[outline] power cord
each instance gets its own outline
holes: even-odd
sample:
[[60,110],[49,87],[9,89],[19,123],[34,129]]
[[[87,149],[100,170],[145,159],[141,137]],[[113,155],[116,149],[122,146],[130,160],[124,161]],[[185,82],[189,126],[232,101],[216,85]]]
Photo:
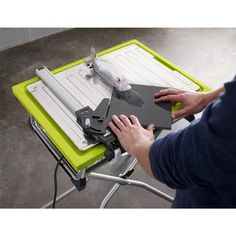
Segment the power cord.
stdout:
[[58,169],[60,165],[63,158],[63,157],[62,155],[58,162],[55,168],[54,173],[54,195],[53,199],[52,208],[55,208],[56,201],[57,195],[57,175]]

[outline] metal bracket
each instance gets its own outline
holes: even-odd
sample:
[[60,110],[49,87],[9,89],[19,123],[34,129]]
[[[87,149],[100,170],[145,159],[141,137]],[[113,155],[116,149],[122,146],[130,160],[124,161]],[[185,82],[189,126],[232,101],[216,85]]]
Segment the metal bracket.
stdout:
[[106,132],[108,121],[107,115],[109,108],[109,104],[110,100],[106,98],[101,101],[101,102],[98,106],[94,112],[89,106],[87,106],[75,112],[77,118],[77,122],[83,129],[86,134],[94,136],[95,135],[104,135]]
[[87,180],[84,176],[84,178],[80,178],[76,180],[72,178],[71,179],[72,183],[74,184],[78,191],[81,191],[85,189]]
[[115,151],[118,147],[119,148],[124,152],[125,152],[121,146],[120,145],[115,136],[112,132],[107,126],[109,121],[107,117],[108,112],[109,110],[109,106],[110,100],[106,98],[102,100],[102,101],[98,106],[94,112],[90,107],[87,106],[77,111],[76,110],[77,122],[83,129],[84,133],[88,135],[88,137],[95,140],[100,142],[104,145],[106,146],[107,150],[105,154],[105,156],[106,160],[110,161],[111,160],[115,157]]

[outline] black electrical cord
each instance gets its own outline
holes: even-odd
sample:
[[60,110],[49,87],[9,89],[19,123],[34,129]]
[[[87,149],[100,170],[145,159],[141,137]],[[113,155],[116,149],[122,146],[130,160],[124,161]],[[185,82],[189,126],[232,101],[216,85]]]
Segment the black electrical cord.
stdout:
[[64,157],[61,157],[58,162],[55,168],[54,173],[54,195],[53,199],[52,208],[55,208],[56,201],[57,195],[57,172],[63,158]]

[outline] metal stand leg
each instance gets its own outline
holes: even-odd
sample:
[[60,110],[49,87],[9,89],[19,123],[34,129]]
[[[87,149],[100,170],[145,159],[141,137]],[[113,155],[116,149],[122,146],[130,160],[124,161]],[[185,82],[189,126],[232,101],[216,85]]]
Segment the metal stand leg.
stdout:
[[[74,187],[71,188],[62,194],[57,197],[56,199],[56,203],[63,199],[71,194],[76,190],[78,189],[74,186]],[[50,201],[50,202],[41,207],[42,208],[48,208],[52,207],[53,203],[53,201]]]
[[100,206],[100,208],[105,208],[107,204],[117,191],[121,185],[117,183],[116,183],[108,193],[104,199],[103,200]]
[[[115,184],[108,193],[103,200],[100,206],[100,208],[105,208],[108,203],[114,195],[118,190],[121,185],[131,185],[144,188],[145,189],[148,191],[149,191],[170,202],[173,202],[174,198],[162,192],[143,182],[131,180],[126,178],[124,178],[121,176],[124,176],[130,171],[134,169],[138,162],[136,158],[130,165],[124,172],[124,173],[120,175],[119,179],[122,178],[124,180],[128,180],[125,182],[121,180],[121,182]],[[115,180],[111,178],[108,178],[111,176],[107,176],[103,175],[104,176],[99,175],[98,178],[101,179],[108,181],[118,181],[117,179]]]
[[85,175],[87,176],[85,177],[92,178],[107,181],[115,182],[121,185],[128,185],[133,186],[140,187],[155,194],[160,197],[170,202],[173,202],[174,199],[170,196],[164,193],[149,185],[143,182],[129,179],[124,179],[120,177],[117,177],[103,174],[95,173],[90,173]]
[[[116,183],[105,197],[102,202],[100,206],[100,208],[105,208],[107,204],[119,188],[121,185],[117,183]],[[129,171],[133,170],[135,166],[136,166],[138,162],[137,159],[134,159],[132,163],[129,166],[124,172],[125,173],[120,174],[120,178],[122,176],[125,176]]]

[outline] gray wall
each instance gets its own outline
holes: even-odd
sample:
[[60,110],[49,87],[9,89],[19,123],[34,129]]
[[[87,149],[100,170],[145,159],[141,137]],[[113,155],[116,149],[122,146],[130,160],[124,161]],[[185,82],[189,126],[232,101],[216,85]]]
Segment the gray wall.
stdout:
[[60,32],[66,30],[66,28],[0,28],[0,51],[26,43],[43,37]]

